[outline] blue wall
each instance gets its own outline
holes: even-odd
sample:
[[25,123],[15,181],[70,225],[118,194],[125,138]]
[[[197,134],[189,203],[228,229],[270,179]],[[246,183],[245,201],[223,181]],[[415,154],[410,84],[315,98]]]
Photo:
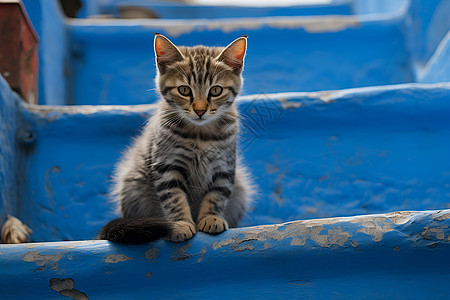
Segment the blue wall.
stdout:
[[19,183],[20,181],[18,177],[19,173],[17,164],[18,148],[18,138],[19,124],[18,117],[20,108],[19,96],[12,91],[4,78],[0,75],[0,221],[1,225],[5,221],[8,214],[14,215],[18,213],[19,199],[18,200]]
[[410,44],[412,55],[419,68],[426,64],[445,35],[446,35],[450,28],[450,19],[448,16],[450,12],[450,0],[431,1],[427,0],[411,0],[410,13],[411,17],[409,26],[411,45]]
[[[446,156],[450,148],[449,132],[448,84],[434,89],[411,86],[354,90],[342,93],[338,92],[313,94],[307,94],[302,97],[291,96],[293,101],[283,102],[285,107],[300,107],[281,111],[277,117],[276,104],[270,106],[273,117],[264,117],[264,126],[252,124],[252,115],[247,115],[252,109],[241,104],[245,122],[256,131],[244,136],[244,140],[249,141],[253,136],[257,137],[244,152],[262,190],[261,197],[246,224],[257,224],[311,218],[364,214],[400,210],[416,210],[444,208],[449,206],[449,180],[450,162]],[[261,114],[269,115],[263,106],[255,111],[262,110]],[[272,100],[279,101],[284,96],[278,95]],[[319,99],[326,99],[330,103],[324,103]],[[267,216],[274,216],[271,221]],[[255,117],[259,122],[261,117]]]
[[425,66],[420,70],[419,77],[420,82],[428,83],[445,82],[450,82],[450,30],[443,39],[433,55]]

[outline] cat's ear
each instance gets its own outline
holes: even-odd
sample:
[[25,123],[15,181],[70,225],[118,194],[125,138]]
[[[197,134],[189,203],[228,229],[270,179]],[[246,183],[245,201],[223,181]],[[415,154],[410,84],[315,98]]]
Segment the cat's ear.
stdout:
[[165,72],[167,66],[177,61],[183,60],[184,58],[182,54],[179,50],[169,39],[164,36],[160,34],[156,33],[154,41],[154,47],[156,58],[157,66],[161,73]]
[[239,72],[242,71],[243,64],[247,46],[247,36],[241,36],[228,45],[219,55],[217,59],[220,61],[222,61],[229,66],[232,67],[235,72]]

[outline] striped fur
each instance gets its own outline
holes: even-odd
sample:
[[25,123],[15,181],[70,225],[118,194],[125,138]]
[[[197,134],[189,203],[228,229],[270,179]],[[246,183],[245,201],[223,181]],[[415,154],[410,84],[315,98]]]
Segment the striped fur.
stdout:
[[[151,117],[140,136],[136,139],[117,166],[114,193],[123,218],[112,222],[104,227],[98,237],[118,242],[131,243],[135,241],[143,242],[162,237],[172,241],[181,241],[191,238],[198,231],[215,234],[236,226],[244,213],[252,193],[252,186],[245,169],[239,161],[236,151],[237,136],[239,127],[238,115],[234,101],[242,85],[241,75],[246,47],[246,37],[239,38],[225,48],[211,48],[202,46],[190,47],[176,47],[164,36],[157,34],[155,38],[155,49],[158,71],[156,82],[162,98],[155,114]],[[156,222],[160,227],[162,222],[168,223],[161,235],[145,232],[147,230],[154,230],[151,224]],[[129,229],[132,222],[140,230]]]

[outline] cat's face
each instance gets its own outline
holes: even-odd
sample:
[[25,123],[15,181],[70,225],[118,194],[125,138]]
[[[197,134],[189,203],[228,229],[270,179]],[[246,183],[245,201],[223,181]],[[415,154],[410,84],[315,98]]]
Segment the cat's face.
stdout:
[[204,124],[218,118],[229,110],[242,85],[242,79],[241,75],[246,48],[246,37],[240,37],[225,48],[211,48],[202,46],[190,47],[176,47],[164,36],[156,33],[155,40],[155,51],[158,70],[157,83],[160,93],[168,104],[179,112],[182,117],[196,124]]

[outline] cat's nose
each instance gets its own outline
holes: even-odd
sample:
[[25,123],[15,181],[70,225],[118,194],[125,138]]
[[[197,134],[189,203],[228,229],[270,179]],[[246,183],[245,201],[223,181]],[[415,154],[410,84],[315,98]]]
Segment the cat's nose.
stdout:
[[194,109],[195,113],[200,117],[202,117],[202,115],[207,111],[205,110],[198,110]]

